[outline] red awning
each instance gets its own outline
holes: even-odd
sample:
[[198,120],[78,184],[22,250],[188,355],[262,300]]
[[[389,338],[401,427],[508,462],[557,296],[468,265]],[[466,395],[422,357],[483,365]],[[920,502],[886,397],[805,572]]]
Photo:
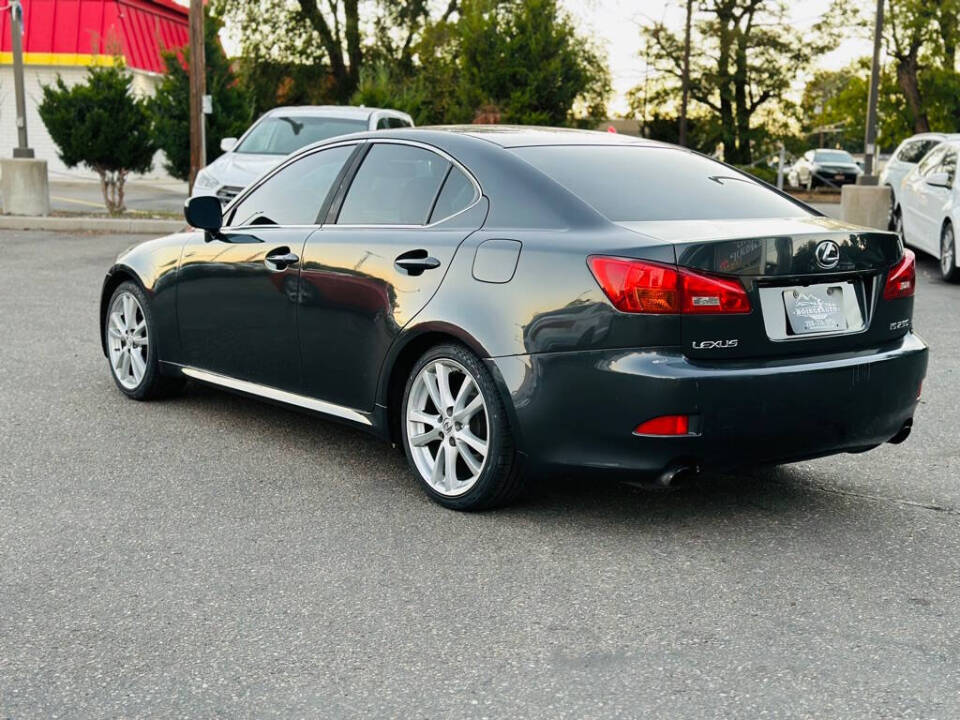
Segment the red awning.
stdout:
[[[111,57],[118,54],[123,56],[128,67],[155,72],[164,72],[161,54],[162,50],[182,47],[188,43],[188,9],[169,0],[23,0],[25,26],[24,43],[25,62],[32,64],[57,65],[88,65],[109,63]],[[0,62],[9,63],[11,47],[9,11],[0,14]]]

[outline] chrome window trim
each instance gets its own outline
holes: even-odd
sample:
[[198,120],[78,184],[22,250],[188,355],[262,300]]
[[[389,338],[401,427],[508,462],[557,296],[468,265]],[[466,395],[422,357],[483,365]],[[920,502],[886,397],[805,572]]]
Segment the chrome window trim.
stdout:
[[[455,217],[471,209],[483,199],[483,190],[473,173],[455,158],[441,149],[423,142],[391,138],[371,138],[364,141],[370,144],[393,144],[413,146],[437,154],[462,171],[474,187],[475,193],[475,199],[468,206],[457,212],[439,220],[426,224],[344,224],[337,222],[328,224],[327,227],[370,229],[422,229],[431,228]],[[351,180],[351,184],[362,166],[362,162]],[[348,189],[345,197],[350,194]]]
[[370,144],[396,144],[417,147],[439,155],[463,172],[474,187],[475,191],[475,199],[471,204],[454,214],[427,224],[345,224],[335,223],[300,225],[247,225],[225,226],[224,230],[239,230],[251,228],[259,229],[272,227],[283,228],[309,228],[334,227],[364,229],[426,229],[434,227],[467,212],[480,202],[484,197],[482,188],[472,172],[458,160],[441,149],[423,142],[391,138],[364,138],[364,139],[335,142],[287,159],[267,174],[255,185],[249,186],[240,194],[233,198],[224,210],[224,217],[233,210],[233,206],[283,169],[297,161],[314,153],[344,146]]
[[205,382],[276,401],[348,420],[369,426],[373,424],[371,419],[360,411],[318,399],[293,393],[275,388],[188,366],[180,366],[181,372],[189,377]]

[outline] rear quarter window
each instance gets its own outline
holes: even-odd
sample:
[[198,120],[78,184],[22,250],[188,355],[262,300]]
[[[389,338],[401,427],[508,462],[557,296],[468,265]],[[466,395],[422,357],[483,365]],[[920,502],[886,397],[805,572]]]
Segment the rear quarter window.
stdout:
[[637,146],[585,146],[564,145],[513,148],[515,153],[589,204],[612,221],[736,219],[809,216],[810,212],[749,176],[715,161],[681,149]]

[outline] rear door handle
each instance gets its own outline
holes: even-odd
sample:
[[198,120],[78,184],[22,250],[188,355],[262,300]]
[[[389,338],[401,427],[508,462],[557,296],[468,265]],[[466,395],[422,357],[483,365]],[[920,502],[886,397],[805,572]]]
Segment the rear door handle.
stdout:
[[264,263],[269,270],[274,271],[280,271],[285,270],[288,266],[293,265],[299,262],[299,258],[296,254],[291,252],[288,247],[281,247],[269,252],[264,259]]
[[439,259],[430,256],[426,250],[422,249],[406,252],[397,257],[395,261],[395,266],[400,270],[405,272],[410,275],[415,276],[422,274],[426,270],[435,269],[440,267],[441,263]]

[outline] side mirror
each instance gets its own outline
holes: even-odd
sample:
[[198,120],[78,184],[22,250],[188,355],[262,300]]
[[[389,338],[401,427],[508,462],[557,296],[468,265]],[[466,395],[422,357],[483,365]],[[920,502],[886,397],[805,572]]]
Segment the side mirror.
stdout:
[[237,144],[237,138],[233,137],[226,137],[221,139],[220,144],[220,149],[224,152],[228,152],[232,150]]
[[211,195],[189,197],[184,206],[184,215],[188,224],[193,227],[214,233],[218,233],[223,224],[222,208],[219,198]]
[[926,177],[926,183],[931,186],[937,187],[948,188],[950,187],[950,180],[949,175],[945,172],[935,172]]

